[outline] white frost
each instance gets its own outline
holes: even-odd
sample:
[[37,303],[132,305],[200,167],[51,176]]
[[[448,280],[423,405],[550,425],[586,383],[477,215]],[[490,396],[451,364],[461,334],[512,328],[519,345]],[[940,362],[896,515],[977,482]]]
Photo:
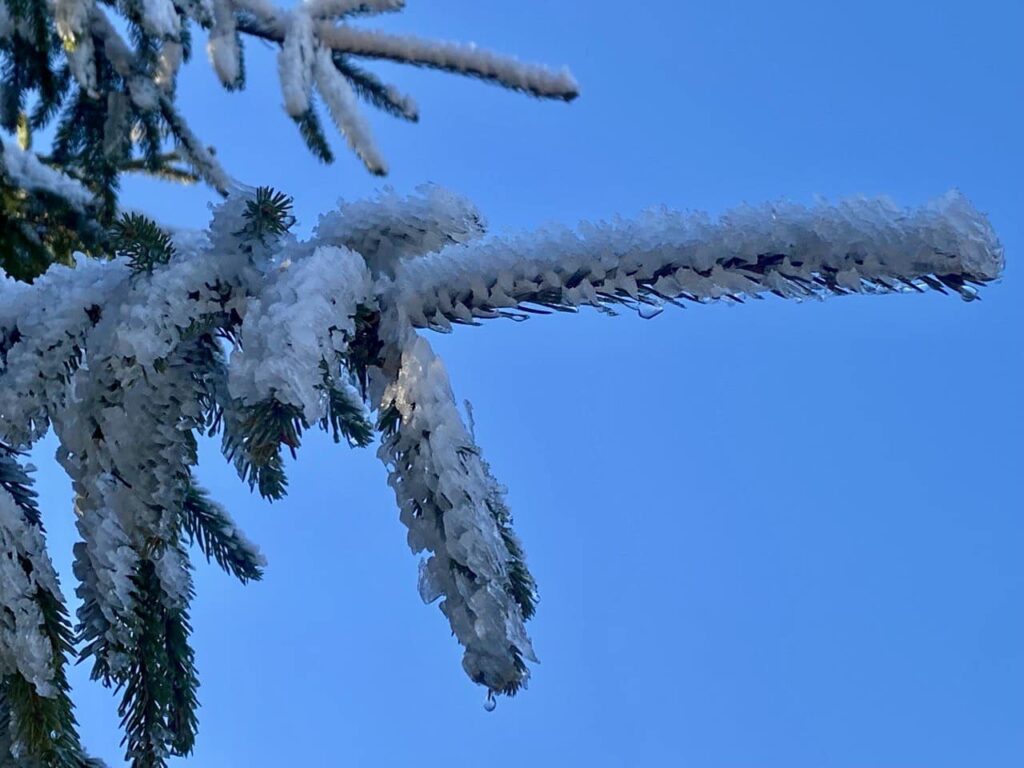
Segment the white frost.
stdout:
[[21,150],[17,145],[4,139],[0,159],[0,173],[6,173],[14,184],[22,188],[50,194],[62,198],[75,207],[81,210],[88,206],[93,200],[92,194],[78,181],[42,163],[33,152]]

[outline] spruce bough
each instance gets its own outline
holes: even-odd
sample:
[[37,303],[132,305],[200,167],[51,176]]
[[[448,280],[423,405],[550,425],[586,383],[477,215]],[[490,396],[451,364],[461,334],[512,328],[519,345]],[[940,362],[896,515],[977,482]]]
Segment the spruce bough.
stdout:
[[[325,163],[334,157],[319,114],[325,109],[367,170],[383,175],[387,166],[358,109],[359,99],[401,119],[418,119],[416,103],[363,67],[359,60],[383,58],[465,74],[540,97],[571,100],[578,92],[571,76],[467,47],[369,31],[351,22],[402,7],[400,0],[310,0],[286,12],[260,0],[0,0],[1,124],[14,138],[0,148],[0,468],[0,766],[98,766],[80,744],[65,669],[76,658],[90,663],[93,677],[118,692],[127,761],[148,768],[193,751],[197,732],[198,678],[191,646],[192,555],[196,552],[245,583],[263,578],[264,558],[228,514],[195,481],[198,437],[219,435],[224,454],[250,488],[273,500],[288,492],[283,453],[297,454],[306,431],[317,427],[355,448],[377,443],[413,552],[424,552],[418,589],[425,602],[437,601],[462,647],[464,671],[493,695],[513,695],[526,684],[535,655],[524,625],[536,611],[537,591],[500,485],[460,414],[446,372],[423,332],[590,307],[653,316],[667,304],[942,291],[971,300],[1003,270],[1002,249],[986,220],[956,193],[912,211],[873,199],[809,208],[783,203],[733,211],[720,218],[660,211],[640,217],[505,238],[487,237],[483,218],[471,203],[435,186],[348,204],[323,216],[309,240],[295,237],[291,198],[278,190],[242,186],[225,171],[176,107],[176,77],[202,29],[210,61],[226,89],[245,85],[244,40],[275,44],[284,106],[310,150]],[[59,440],[58,460],[73,480],[78,531],[73,568],[80,605],[72,622],[45,547],[43,527],[24,454],[51,429]],[[144,214],[121,209],[118,179],[137,172],[210,185],[224,197],[204,232],[169,231]],[[33,148],[44,128],[54,137],[47,154]]]

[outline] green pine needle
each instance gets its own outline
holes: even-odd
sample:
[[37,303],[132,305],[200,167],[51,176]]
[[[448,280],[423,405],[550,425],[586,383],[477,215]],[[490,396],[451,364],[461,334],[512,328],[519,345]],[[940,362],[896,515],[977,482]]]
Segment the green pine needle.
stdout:
[[299,130],[301,136],[310,150],[316,158],[325,164],[332,164],[335,158],[323,130],[321,123],[314,106],[311,104],[309,110],[301,116],[292,118]]
[[264,242],[267,238],[282,235],[294,224],[295,220],[291,213],[293,205],[293,198],[269,187],[262,186],[257,189],[254,197],[246,202],[246,210],[243,215],[246,220],[246,224],[239,234]]
[[152,273],[155,267],[168,263],[175,256],[175,250],[170,236],[152,220],[142,214],[134,213],[127,213],[111,226],[111,237],[113,246],[116,252],[127,257],[129,266],[133,273]]
[[221,507],[210,499],[205,490],[193,484],[189,486],[183,509],[182,527],[189,543],[196,542],[208,561],[213,560],[225,571],[232,574],[243,583],[260,580],[263,575],[263,559],[238,534],[235,527]]
[[136,589],[136,644],[130,651],[131,656],[128,668],[118,681],[123,693],[118,711],[125,734],[122,745],[126,746],[126,758],[134,768],[164,768],[170,755],[187,755],[192,751],[198,724],[196,715],[198,679],[194,664],[194,653],[188,643],[191,628],[187,607],[178,610],[168,607],[154,561],[148,558],[140,561],[133,579]]
[[299,409],[270,399],[254,406],[240,408],[234,415],[225,413],[222,449],[225,455],[235,466],[241,478],[250,485],[250,489],[257,488],[264,498],[276,500],[286,495],[287,483],[281,451],[281,445],[286,445],[294,456],[300,444],[304,423]]

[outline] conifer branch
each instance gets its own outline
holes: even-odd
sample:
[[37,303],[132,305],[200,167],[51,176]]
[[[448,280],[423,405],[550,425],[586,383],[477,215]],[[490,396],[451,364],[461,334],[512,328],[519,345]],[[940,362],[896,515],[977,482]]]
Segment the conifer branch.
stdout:
[[245,538],[223,508],[211,500],[205,490],[194,484],[190,484],[183,508],[182,526],[189,543],[196,543],[209,561],[213,559],[224,570],[232,574],[242,582],[257,581],[262,578],[265,561],[258,548]]
[[151,273],[156,266],[168,263],[174,255],[174,247],[170,236],[149,218],[137,213],[125,213],[111,228],[111,237],[112,245],[116,253],[127,257],[129,268],[135,273],[144,272]]
[[[0,504],[12,503],[13,508],[5,511],[0,528],[0,540],[8,556],[15,556],[26,589],[16,599],[6,577],[3,589],[5,609],[26,612],[26,606],[16,604],[17,599],[32,601],[39,624],[35,627],[21,626],[19,642],[31,643],[36,632],[49,657],[46,678],[28,679],[19,651],[9,648],[0,639],[0,668],[9,670],[0,680],[0,764],[6,765],[5,759],[13,759],[12,750],[48,768],[82,768],[89,763],[80,743],[66,671],[67,661],[75,656],[71,627],[54,572],[44,550],[42,522],[35,492],[29,475],[16,459],[17,453],[0,442]],[[20,515],[20,521],[9,516],[16,509]]]

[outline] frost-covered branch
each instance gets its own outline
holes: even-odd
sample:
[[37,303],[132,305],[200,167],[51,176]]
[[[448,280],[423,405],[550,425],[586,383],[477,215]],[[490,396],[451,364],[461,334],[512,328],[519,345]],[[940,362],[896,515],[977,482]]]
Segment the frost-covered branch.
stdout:
[[884,200],[855,199],[811,208],[785,203],[735,209],[714,220],[705,215],[656,210],[634,219],[582,225],[577,231],[556,230],[450,246],[439,253],[400,264],[389,299],[402,309],[414,326],[447,331],[452,323],[469,323],[500,316],[523,317],[522,312],[571,311],[584,304],[604,308],[618,304],[638,307],[643,314],[657,313],[663,302],[704,302],[722,299],[740,301],[770,293],[786,298],[814,298],[852,293],[884,293],[948,289],[969,300],[977,296],[977,287],[998,277],[1003,267],[1003,252],[989,224],[959,193],[953,192],[916,210],[907,210]]
[[55,571],[46,552],[41,517],[29,473],[21,466],[15,452],[0,443],[0,559],[0,604],[4,609],[5,619],[0,627],[0,759],[15,755],[32,755],[40,758],[43,765],[65,768],[84,768],[88,765],[99,765],[88,760],[82,752],[65,668],[73,656],[73,635]]
[[[278,64],[285,109],[301,126],[304,137],[321,160],[331,157],[309,126],[317,121],[313,93],[315,87],[350,146],[373,173],[384,173],[386,166],[354,104],[357,97],[396,116],[415,120],[419,112],[413,101],[350,62],[353,57],[383,59],[475,77],[542,98],[572,100],[579,88],[567,70],[555,71],[469,46],[361,30],[352,25],[361,18],[403,9],[403,0],[306,0],[288,8],[263,0],[118,0],[106,4],[91,0],[46,0],[35,16],[5,16],[0,52],[20,66],[33,68],[31,77],[15,72],[7,85],[13,106],[4,106],[1,123],[12,131],[31,83],[41,81],[43,101],[28,126],[38,129],[60,112],[62,126],[80,133],[89,127],[67,124],[69,114],[81,121],[90,113],[105,126],[107,155],[139,145],[157,171],[161,125],[167,128],[195,168],[197,174],[224,194],[230,185],[228,176],[173,103],[178,72],[189,51],[193,25],[207,31],[207,55],[220,80],[228,90],[245,87],[244,39],[254,38],[280,45]],[[21,64],[19,42],[42,24],[63,44],[41,60]],[[125,141],[133,118],[142,123],[146,135]],[[66,58],[70,75],[58,73],[51,59]],[[118,30],[120,22],[132,32],[130,44]],[[69,75],[79,92],[69,88]]]
[[361,57],[383,59],[451,72],[477,78],[541,98],[549,98],[571,101],[578,96],[579,86],[567,68],[557,71],[545,67],[525,63],[469,45],[424,40],[416,37],[392,35],[377,31],[357,29],[346,25],[336,26],[322,24],[319,28],[320,36],[325,45],[339,52]]
[[87,209],[93,203],[93,194],[77,180],[41,162],[34,152],[24,151],[11,142],[3,140],[0,149],[0,174],[6,175],[9,181],[23,189],[46,193],[63,200],[80,211]]
[[[630,306],[651,314],[665,302],[701,302],[774,293],[787,298],[936,289],[971,297],[1002,272],[1003,252],[985,218],[956,193],[911,212],[882,201],[857,200],[812,208],[783,204],[735,210],[719,218],[661,211],[567,231],[487,239],[481,214],[468,201],[434,186],[406,198],[390,192],[328,212],[306,242],[292,236],[291,198],[267,189],[231,191],[205,233],[168,234],[136,214],[117,222],[118,259],[52,268],[32,284],[0,281],[0,442],[27,449],[52,426],[60,443],[59,460],[73,480],[81,541],[75,548],[79,637],[96,677],[123,688],[129,756],[138,767],[162,765],[162,755],[188,753],[195,733],[195,686],[187,611],[192,595],[190,544],[243,581],[261,577],[263,559],[233,521],[195,485],[196,436],[221,434],[224,454],[247,483],[269,499],[283,496],[287,488],[283,450],[296,455],[305,431],[317,426],[356,446],[372,440],[368,411],[375,411],[384,459],[413,551],[427,553],[419,579],[422,597],[439,604],[464,652],[463,668],[491,694],[514,694],[526,682],[533,653],[524,625],[534,612],[536,592],[501,489],[459,414],[444,366],[415,328],[449,329],[451,323],[539,311]],[[0,504],[13,513],[0,522],[0,545],[23,560],[0,584],[15,618],[6,635],[0,626],[0,666],[44,698],[57,678],[47,675],[45,645],[33,631],[41,611],[37,597],[52,592],[38,531],[12,517],[25,493],[4,482],[0,465]]]
[[427,603],[443,598],[440,607],[464,649],[463,666],[468,676],[494,693],[515,694],[530,677],[525,661],[537,661],[523,624],[533,610],[535,592],[518,541],[508,526],[510,522],[501,492],[460,417],[444,368],[426,340],[385,320],[385,335],[398,337],[386,345],[382,365],[375,374],[380,380],[380,421],[383,437],[378,454],[386,464],[412,551],[431,553],[420,565],[420,596]]

